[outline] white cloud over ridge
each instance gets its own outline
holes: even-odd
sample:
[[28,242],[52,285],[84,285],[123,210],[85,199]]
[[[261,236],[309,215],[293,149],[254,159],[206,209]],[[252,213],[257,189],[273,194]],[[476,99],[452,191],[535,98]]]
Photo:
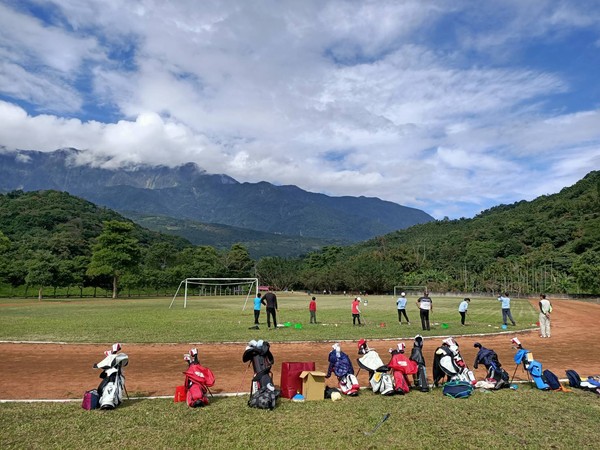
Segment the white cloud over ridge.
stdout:
[[600,8],[593,3],[544,1],[539,7],[517,1],[505,2],[501,11],[483,5],[474,12],[468,2],[374,1],[232,1],[180,2],[138,1],[119,2],[59,0],[45,3],[50,12],[33,14],[15,3],[0,4],[0,144],[10,149],[53,150],[64,147],[85,149],[85,162],[102,161],[103,165],[153,164],[176,165],[192,161],[211,173],[225,173],[241,181],[295,184],[306,190],[330,194],[372,196],[423,209],[436,217],[469,217],[495,204],[520,200],[558,191],[600,166],[600,98],[578,106],[572,98],[582,88],[568,70],[527,62],[527,45],[546,45],[561,53],[563,40],[583,31],[588,46],[598,48]]

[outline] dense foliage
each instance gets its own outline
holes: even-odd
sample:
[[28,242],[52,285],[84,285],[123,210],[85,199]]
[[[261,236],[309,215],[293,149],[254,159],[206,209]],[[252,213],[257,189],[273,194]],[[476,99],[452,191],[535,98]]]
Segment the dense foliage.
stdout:
[[557,194],[540,197],[530,202],[523,201],[510,205],[501,205],[485,211],[472,219],[444,220],[411,227],[351,247],[341,248],[331,247],[310,255],[303,261],[304,281],[308,286],[323,286],[327,289],[361,289],[379,292],[391,290],[394,285],[427,285],[432,289],[441,291],[488,292],[509,291],[522,294],[539,292],[600,294],[600,171],[590,173],[581,181]]
[[195,247],[182,238],[160,234],[143,228],[114,212],[63,192],[51,191],[28,192],[15,191],[0,197],[0,283],[15,288],[22,286],[37,288],[40,299],[44,287],[61,288],[77,288],[81,296],[85,288],[101,288],[116,292],[118,283],[118,289],[151,289],[157,292],[166,289],[170,292],[184,277],[201,276],[236,276],[240,273],[246,274],[254,264],[246,250],[235,244],[227,251],[219,251],[207,246]]
[[[280,289],[305,289],[313,291],[364,291],[380,293],[391,292],[395,286],[428,286],[432,291],[493,292],[506,291],[524,295],[539,292],[600,294],[600,171],[589,173],[582,181],[556,194],[492,208],[471,219],[445,220],[418,225],[351,246],[326,246],[301,258],[270,256],[253,261],[246,246],[238,243],[224,250],[208,245],[194,246],[182,239],[148,231],[117,214],[65,193],[46,191],[0,195],[0,285],[37,287],[40,297],[42,287],[78,287],[81,291],[86,286],[113,288],[118,278],[120,289],[145,288],[160,292],[173,292],[180,280],[186,277],[259,277],[261,283]],[[127,255],[112,253],[113,270],[99,260],[108,243],[98,238],[114,220],[128,248]],[[114,262],[125,256],[128,262],[117,267]]]

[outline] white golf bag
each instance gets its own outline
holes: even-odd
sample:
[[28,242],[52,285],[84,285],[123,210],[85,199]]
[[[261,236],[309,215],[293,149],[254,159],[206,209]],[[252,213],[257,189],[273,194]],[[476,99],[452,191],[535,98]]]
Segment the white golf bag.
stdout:
[[359,354],[364,355],[356,360],[360,369],[364,369],[368,371],[369,375],[369,382],[374,393],[379,393],[382,395],[390,395],[394,393],[394,385],[393,380],[389,373],[389,368],[385,365],[377,352],[373,349],[369,348],[366,340],[362,339],[359,342]]
[[453,338],[444,339],[442,346],[435,350],[433,371],[434,373],[434,385],[437,386],[446,376],[449,382],[455,380],[463,381],[475,384],[476,380],[474,374],[467,366],[460,354],[459,347]]
[[105,358],[93,366],[102,370],[100,377],[102,380],[98,388],[99,404],[100,409],[113,409],[120,405],[123,399],[123,394],[126,393],[125,382],[125,378],[123,374],[123,369],[128,363],[128,355],[124,353],[117,353],[121,348],[120,344],[114,344],[111,350],[105,352]]

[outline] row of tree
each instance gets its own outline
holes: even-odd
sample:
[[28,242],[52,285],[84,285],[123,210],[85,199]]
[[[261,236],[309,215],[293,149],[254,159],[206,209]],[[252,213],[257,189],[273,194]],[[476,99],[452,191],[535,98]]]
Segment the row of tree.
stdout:
[[172,293],[185,277],[258,277],[261,283],[280,289],[343,291],[391,292],[395,286],[426,286],[435,291],[478,292],[509,291],[520,295],[540,292],[600,294],[600,172],[592,172],[577,184],[554,195],[541,197],[533,201],[495,207],[472,219],[446,220],[419,225],[352,246],[329,246],[300,258],[264,257],[254,262],[243,245],[235,244],[225,251],[209,246],[194,246],[183,239],[151,232],[113,212],[64,193],[50,191],[30,193],[17,192],[0,196],[0,284],[36,287],[41,298],[43,288],[72,287],[81,291],[87,286],[110,289],[115,298],[120,290],[151,289],[157,292]]

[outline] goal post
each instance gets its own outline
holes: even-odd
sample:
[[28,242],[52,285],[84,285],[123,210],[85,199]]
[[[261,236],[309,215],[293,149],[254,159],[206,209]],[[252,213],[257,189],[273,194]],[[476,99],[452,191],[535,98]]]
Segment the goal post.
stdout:
[[193,287],[199,289],[197,296],[202,295],[209,295],[213,296],[224,295],[245,295],[245,299],[242,311],[245,310],[248,300],[254,290],[254,295],[258,295],[259,289],[258,278],[187,278],[181,281],[173,298],[169,307],[170,310],[183,287],[184,308],[186,308],[188,299],[191,296],[190,291]]
[[424,292],[428,291],[427,286],[414,286],[398,285],[394,287],[394,297],[399,297],[403,291],[407,296],[422,296]]

